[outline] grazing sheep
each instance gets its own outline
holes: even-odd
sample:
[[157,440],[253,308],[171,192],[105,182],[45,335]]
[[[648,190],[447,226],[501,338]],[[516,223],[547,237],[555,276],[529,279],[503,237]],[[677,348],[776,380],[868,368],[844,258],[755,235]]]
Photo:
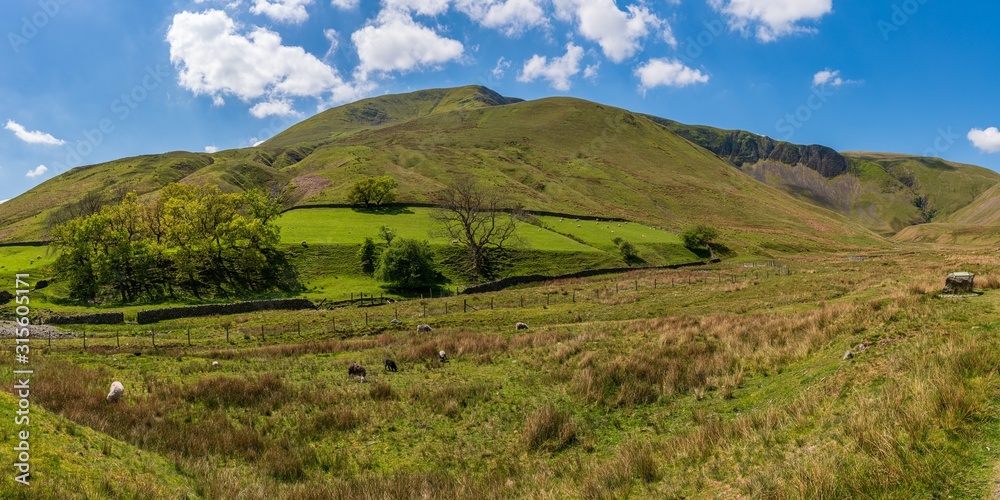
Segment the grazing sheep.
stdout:
[[123,384],[118,381],[113,381],[110,387],[110,390],[106,398],[107,403],[117,403],[121,398],[123,394],[124,390]]
[[428,332],[432,331],[432,329],[429,325],[423,324],[417,326],[417,331],[420,332]]
[[360,381],[360,382],[364,382],[366,374],[365,368],[353,362],[348,369],[348,377],[358,376]]
[[397,318],[394,318],[389,322],[394,325],[398,325],[402,324],[402,321]]
[[447,358],[446,354],[444,350],[440,350],[438,354],[440,362],[443,363],[447,362]]
[[515,329],[518,330],[528,330],[529,328],[527,324],[522,322],[517,322],[515,325]]
[[397,372],[398,368],[394,360],[390,359],[386,359],[384,363],[386,371],[393,372]]
[[221,364],[217,361],[213,361],[212,363],[212,367],[215,368],[219,367],[220,365]]

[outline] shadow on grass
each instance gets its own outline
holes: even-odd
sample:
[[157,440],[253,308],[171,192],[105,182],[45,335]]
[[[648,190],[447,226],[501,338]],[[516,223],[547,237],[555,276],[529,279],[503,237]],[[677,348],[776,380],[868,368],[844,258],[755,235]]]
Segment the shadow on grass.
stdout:
[[379,207],[356,207],[352,208],[353,212],[374,215],[396,215],[411,214],[415,213],[408,207],[404,206],[381,206]]

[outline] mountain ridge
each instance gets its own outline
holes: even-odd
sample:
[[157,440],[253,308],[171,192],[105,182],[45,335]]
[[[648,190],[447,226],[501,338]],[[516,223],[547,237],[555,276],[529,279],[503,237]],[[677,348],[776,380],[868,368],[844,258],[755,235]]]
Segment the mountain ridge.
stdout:
[[[175,152],[129,158],[73,169],[0,206],[0,241],[44,239],[47,223],[87,193],[133,190],[148,198],[168,182],[213,183],[230,192],[258,187],[283,196],[288,207],[306,204],[341,203],[353,181],[365,175],[394,175],[400,183],[400,202],[426,203],[456,175],[472,175],[512,192],[514,200],[536,210],[627,217],[677,228],[700,220],[734,230],[776,234],[790,229],[805,241],[822,241],[815,228],[837,228],[848,236],[870,239],[856,223],[878,228],[885,215],[873,209],[870,220],[851,214],[858,202],[845,203],[843,194],[858,190],[857,172],[883,177],[886,188],[901,190],[903,185],[878,164],[886,158],[853,159],[823,146],[797,146],[746,132],[685,125],[673,121],[571,97],[552,97],[528,101],[506,97],[479,85],[374,97],[321,112],[285,130],[256,147],[205,153]],[[901,228],[918,217],[917,208],[906,208],[910,195],[904,192],[892,202],[903,207],[892,223]],[[961,200],[949,200],[948,214],[958,209]],[[826,185],[832,182],[843,184],[833,190]],[[862,161],[868,170],[853,168]],[[779,187],[773,192],[758,186]],[[835,212],[847,218],[838,222]]]

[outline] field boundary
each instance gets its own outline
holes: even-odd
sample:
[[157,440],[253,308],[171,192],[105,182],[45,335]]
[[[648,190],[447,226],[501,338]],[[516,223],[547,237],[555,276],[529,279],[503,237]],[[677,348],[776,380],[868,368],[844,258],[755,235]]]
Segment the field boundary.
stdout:
[[303,298],[289,298],[285,299],[259,300],[220,304],[209,304],[138,311],[137,316],[137,324],[149,324],[163,320],[205,316],[226,315],[267,310],[291,310],[316,309],[316,305],[310,300]]
[[593,269],[553,276],[547,275],[527,275],[506,277],[492,282],[467,287],[459,293],[463,294],[473,294],[499,291],[517,285],[565,279],[582,278],[602,275],[623,273],[635,271],[652,270],[663,270],[702,266],[721,262],[720,258],[707,261],[699,261],[686,263],[658,266],[611,268]]
[[[582,220],[617,222],[635,222],[621,217],[585,215],[545,211],[527,210],[523,210],[523,213],[534,216],[544,216],[570,218]],[[296,210],[322,208],[336,208],[340,209],[351,208],[364,212],[364,209],[356,205],[340,203],[333,203],[329,204],[314,204],[295,206],[281,212],[285,213]],[[440,208],[440,206],[428,203],[399,203],[397,204],[387,204],[370,211],[376,211],[380,209],[423,208]],[[510,211],[513,209],[507,209],[503,211]]]

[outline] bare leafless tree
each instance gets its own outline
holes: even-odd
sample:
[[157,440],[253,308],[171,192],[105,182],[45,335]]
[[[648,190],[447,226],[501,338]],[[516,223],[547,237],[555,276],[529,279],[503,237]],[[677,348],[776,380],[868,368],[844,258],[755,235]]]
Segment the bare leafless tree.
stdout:
[[471,271],[481,277],[487,277],[491,274],[494,257],[506,247],[504,246],[514,240],[517,221],[521,214],[521,208],[513,204],[503,190],[493,186],[487,186],[476,181],[470,177],[459,178],[453,186],[437,194],[435,203],[441,208],[435,212],[435,219],[442,224],[445,234],[465,247],[468,253],[468,263]]

